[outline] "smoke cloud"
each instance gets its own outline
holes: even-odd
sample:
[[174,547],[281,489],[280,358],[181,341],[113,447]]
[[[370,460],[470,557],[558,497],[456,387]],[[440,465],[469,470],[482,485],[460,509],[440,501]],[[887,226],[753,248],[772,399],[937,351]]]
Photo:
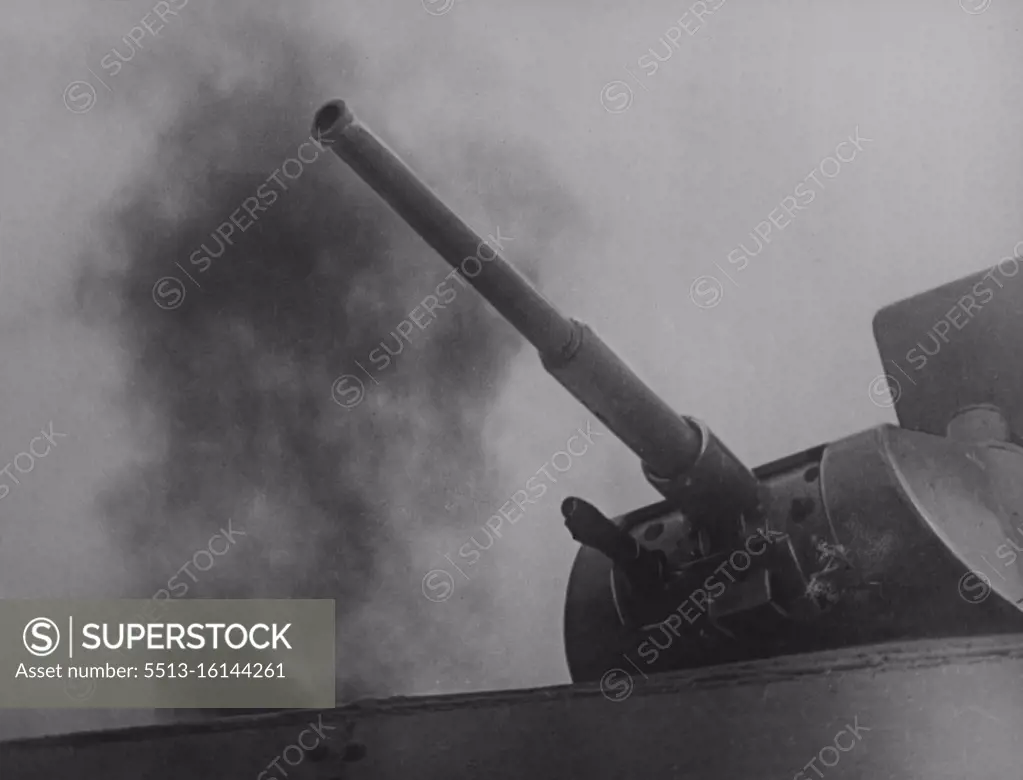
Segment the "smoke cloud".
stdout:
[[[256,18],[241,17],[219,43],[237,59],[233,74],[208,63],[181,72],[177,112],[166,124],[150,162],[126,188],[111,214],[110,245],[119,245],[125,267],[108,273],[94,267],[81,281],[82,300],[117,297],[117,316],[109,320],[130,362],[125,400],[150,443],[148,461],[123,472],[102,498],[104,510],[148,591],[157,589],[230,517],[247,537],[195,587],[203,596],[337,598],[341,698],[414,690],[425,673],[442,678],[479,660],[477,642],[452,641],[451,627],[423,607],[415,562],[426,531],[443,527],[455,534],[476,520],[470,507],[447,508],[446,486],[468,484],[479,501],[497,497],[483,457],[482,420],[519,340],[475,295],[448,277],[447,289],[457,296],[421,331],[403,333],[395,327],[449,272],[382,203],[309,136],[310,108],[332,93],[319,89],[306,43]],[[554,229],[567,204],[542,177],[507,194],[489,215],[514,239]],[[472,137],[448,140],[460,146],[462,171],[475,169],[485,160],[505,168],[541,168],[525,149],[492,149]],[[340,373],[360,374],[368,367],[364,400],[350,407],[331,399],[332,382]],[[170,311],[153,281],[168,273],[188,288]],[[333,89],[356,95],[368,92],[356,79],[342,79]],[[486,606],[487,589],[475,587],[468,596],[480,610]],[[243,210],[247,197],[266,205],[263,213]],[[217,228],[234,214],[246,230]],[[438,185],[458,178],[434,166]],[[526,220],[514,213],[529,199],[534,203]]]
[[[176,596],[212,598],[332,598],[337,600],[339,700],[429,690],[487,686],[497,642],[484,631],[465,629],[493,600],[486,583],[464,591],[456,610],[431,609],[420,587],[438,538],[463,538],[483,520],[476,513],[498,500],[499,470],[487,455],[483,423],[522,340],[363,184],[309,134],[313,111],[327,99],[341,94],[385,137],[390,124],[409,120],[378,96],[406,87],[414,73],[390,73],[384,81],[356,65],[359,50],[343,32],[325,41],[268,11],[239,3],[231,15],[184,7],[176,36],[166,35],[158,65],[139,56],[131,88],[97,95],[95,107],[154,124],[154,140],[97,205],[92,229],[73,263],[79,271],[74,294],[78,321],[120,349],[124,382],[110,387],[112,401],[130,421],[135,457],[110,474],[93,507],[123,568],[124,597],[147,598],[175,577]],[[574,216],[573,201],[550,180],[543,157],[514,137],[495,145],[466,123],[462,131],[427,143],[428,156],[407,155],[431,185],[458,195],[450,200],[480,232],[512,237],[517,266],[533,274],[531,262]],[[188,565],[213,535],[230,524],[240,534],[208,572]],[[431,316],[415,313],[424,330],[397,327],[439,285],[448,292]],[[361,376],[365,391],[356,404],[337,390],[340,375]],[[499,183],[480,192],[480,175],[495,170],[516,172]]]

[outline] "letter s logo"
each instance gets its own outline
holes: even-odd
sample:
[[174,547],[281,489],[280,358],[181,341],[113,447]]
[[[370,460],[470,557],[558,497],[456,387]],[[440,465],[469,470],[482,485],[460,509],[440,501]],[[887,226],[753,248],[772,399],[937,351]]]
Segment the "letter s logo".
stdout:
[[44,657],[53,653],[59,645],[60,635],[59,629],[53,620],[43,617],[37,617],[28,622],[23,631],[23,643],[28,652],[37,657]]
[[429,600],[436,603],[446,601],[453,593],[454,580],[450,573],[444,570],[432,570],[424,576],[422,586],[422,591],[425,597]]
[[616,668],[605,672],[600,681],[600,689],[605,698],[611,701],[622,701],[630,696],[634,686],[633,681],[630,675],[622,669]]

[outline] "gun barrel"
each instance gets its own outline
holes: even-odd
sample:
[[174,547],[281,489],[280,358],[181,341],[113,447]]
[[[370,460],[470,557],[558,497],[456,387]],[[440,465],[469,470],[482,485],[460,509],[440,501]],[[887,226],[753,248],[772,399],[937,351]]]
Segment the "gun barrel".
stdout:
[[479,257],[481,270],[472,276],[462,270],[463,277],[538,350],[544,367],[642,460],[646,468],[656,476],[669,481],[687,472],[700,457],[707,444],[700,427],[677,414],[638,377],[591,329],[562,315],[531,283],[445,204],[389,147],[355,117],[342,100],[334,100],[324,105],[315,116],[313,130],[316,136],[389,204],[445,261],[458,270],[467,258]]

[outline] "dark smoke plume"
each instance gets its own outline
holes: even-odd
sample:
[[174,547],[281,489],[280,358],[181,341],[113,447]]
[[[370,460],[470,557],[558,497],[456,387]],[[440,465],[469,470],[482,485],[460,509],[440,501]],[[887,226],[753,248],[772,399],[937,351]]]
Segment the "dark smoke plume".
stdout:
[[[391,331],[451,270],[327,151],[283,188],[270,184],[280,197],[201,274],[187,259],[202,244],[217,252],[212,235],[308,139],[311,116],[324,99],[343,95],[371,116],[376,88],[337,75],[324,90],[304,51],[278,27],[254,26],[223,38],[243,77],[183,61],[174,93],[181,98],[146,167],[110,208],[110,258],[90,262],[77,292],[84,314],[113,328],[123,350],[127,375],[123,401],[150,456],[128,472],[114,476],[101,504],[140,586],[126,597],[149,598],[230,519],[247,534],[189,589],[188,597],[337,598],[339,698],[412,692],[428,687],[488,687],[473,638],[419,592],[429,550],[419,549],[430,533],[446,527],[454,540],[482,523],[494,498],[497,475],[487,469],[482,424],[512,356],[522,342],[472,291],[453,283],[459,295],[424,332],[416,330],[375,386],[366,379],[366,400],[349,410],[332,401],[330,386],[383,341],[395,344]],[[503,138],[500,147],[470,136],[409,161],[457,208],[474,207],[488,222],[466,213],[483,235],[498,228],[514,238],[513,257],[518,266],[541,254],[575,212],[532,153]],[[161,310],[152,299],[153,282],[165,276],[178,276],[187,287],[185,303],[173,310]],[[464,590],[459,621],[487,608],[486,584]],[[485,165],[487,187],[479,205],[467,201],[465,187]],[[189,270],[201,291],[174,264]],[[495,169],[510,175],[494,181]]]

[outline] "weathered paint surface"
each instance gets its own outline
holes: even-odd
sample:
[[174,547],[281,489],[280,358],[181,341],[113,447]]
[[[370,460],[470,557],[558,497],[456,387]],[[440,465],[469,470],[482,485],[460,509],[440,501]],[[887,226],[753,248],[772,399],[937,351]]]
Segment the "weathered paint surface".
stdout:
[[[211,724],[154,727],[11,742],[0,745],[0,775],[6,780],[196,780],[298,778],[530,778],[653,778],[757,780],[823,777],[850,780],[985,780],[1023,777],[1023,635],[907,643],[741,664],[637,680],[634,689],[620,701],[608,700],[594,684],[532,690],[367,702],[324,712],[306,711],[231,719]],[[321,716],[329,746],[325,755],[293,749],[272,769],[267,767]],[[624,695],[625,687],[609,689],[609,695]],[[313,745],[309,730],[303,744]],[[341,760],[347,745],[350,761]]]

